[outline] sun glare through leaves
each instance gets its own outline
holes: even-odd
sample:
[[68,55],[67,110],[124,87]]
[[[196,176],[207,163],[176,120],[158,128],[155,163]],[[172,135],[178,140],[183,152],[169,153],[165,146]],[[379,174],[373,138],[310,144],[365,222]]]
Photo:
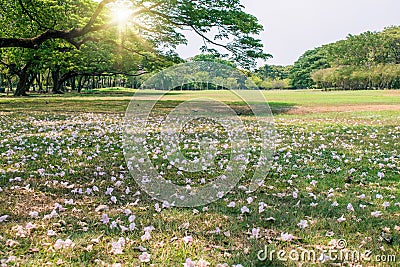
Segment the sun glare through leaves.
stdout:
[[110,11],[111,9],[111,17],[114,22],[118,24],[118,26],[122,27],[128,25],[130,19],[131,21],[132,17],[132,16],[134,12],[132,3],[128,1],[117,1],[116,3],[111,6]]

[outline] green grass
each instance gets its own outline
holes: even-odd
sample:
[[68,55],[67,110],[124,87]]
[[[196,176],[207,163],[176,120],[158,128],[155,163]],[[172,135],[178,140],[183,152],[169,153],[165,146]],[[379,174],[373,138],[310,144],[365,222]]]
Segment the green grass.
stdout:
[[[375,260],[360,264],[376,266],[398,266],[400,259],[400,206],[395,203],[400,203],[400,93],[395,91],[324,92],[318,91],[264,91],[275,115],[275,125],[280,135],[272,168],[265,178],[263,186],[253,193],[247,193],[241,189],[235,189],[222,199],[203,208],[165,208],[159,213],[155,208],[156,202],[143,192],[137,195],[139,188],[129,175],[121,148],[122,123],[125,110],[133,92],[129,90],[120,91],[107,89],[84,95],[44,96],[35,95],[27,98],[0,97],[0,151],[2,158],[0,165],[0,216],[9,215],[8,219],[0,224],[0,259],[10,259],[8,265],[39,266],[60,264],[66,266],[93,266],[119,263],[129,266],[182,266],[187,258],[197,261],[203,258],[213,266],[220,264],[251,266],[298,266],[299,262],[276,260],[276,254],[272,261],[259,261],[256,254],[266,246],[272,250],[312,249],[318,253],[320,248],[333,247],[332,240],[346,239],[349,250],[371,250],[374,255],[396,255],[398,262],[380,263]],[[238,111],[245,105],[227,92],[206,91],[202,92],[171,92],[159,103],[162,113],[194,96],[214,98],[228,103]],[[129,208],[136,217],[136,230],[123,232],[119,229],[111,229],[100,221],[103,213],[121,225],[129,226],[128,217],[122,211]],[[116,242],[121,236],[127,240],[122,255],[111,254],[112,242]],[[70,238],[76,245],[72,248],[54,250],[56,240]],[[140,253],[138,246],[144,246],[151,255],[151,263],[141,263],[138,258]],[[53,218],[44,219],[54,208],[55,203],[59,203],[66,209]],[[25,227],[29,221],[37,226],[31,231],[25,230],[25,237],[18,236],[18,226]],[[143,227],[154,226],[150,240],[142,241]],[[289,242],[279,241],[281,233],[289,233],[299,238]],[[105,193],[108,187],[114,187],[113,195],[117,197],[117,203],[113,203]],[[305,262],[302,266],[332,266],[332,260],[325,263]],[[260,228],[260,238],[251,238],[252,228]],[[167,175],[172,181],[183,182],[171,170]],[[94,211],[101,204],[107,205],[110,211],[100,212]],[[241,116],[247,125],[253,126],[252,116]],[[302,220],[307,220],[309,226],[303,230],[297,224]],[[97,186],[100,190],[87,195],[85,190]],[[248,186],[249,177],[245,176],[238,185]],[[150,98],[159,96],[160,92],[146,91]],[[187,244],[182,240],[186,236],[193,236],[193,242]],[[30,211],[39,211],[39,218],[30,218]],[[265,211],[259,214],[259,206],[262,201],[265,205]],[[241,214],[242,206],[247,206],[251,212]],[[382,211],[381,217],[370,216],[374,211]],[[82,189],[84,194],[72,193],[74,189]],[[336,220],[343,215],[347,220],[341,223]],[[47,235],[48,229],[57,232],[54,236]],[[202,173],[199,177],[212,178],[208,173]],[[157,164],[168,163],[162,159],[156,159]],[[346,209],[350,202],[356,211]],[[232,208],[226,206],[233,201],[237,205]],[[64,204],[72,198],[76,204]],[[348,267],[349,262],[335,261]],[[385,208],[381,205],[386,201],[391,205]],[[155,140],[151,144],[156,147],[159,141]],[[44,169],[44,175],[40,175],[39,169]],[[126,186],[132,191],[127,195]],[[380,179],[377,173],[385,173]],[[382,233],[390,238],[382,239]],[[351,104],[352,110],[344,109]],[[364,193],[365,199],[357,198]],[[336,201],[339,207],[331,206]]]
[[[25,110],[46,111],[89,112],[98,112],[117,113],[124,112],[136,90],[111,88],[107,89],[100,89],[81,94],[49,95],[43,95],[33,94],[27,98],[20,98],[8,97],[4,95],[0,99],[0,110],[7,111]],[[345,106],[358,106],[362,107],[379,105],[392,106],[392,109],[399,111],[398,106],[400,102],[400,91],[335,91],[325,92],[318,90],[272,90],[263,92],[265,99],[260,99],[259,102],[267,101],[270,105],[273,111],[280,114],[289,112],[297,107],[305,108]],[[140,93],[150,99],[159,98],[163,101],[167,101],[182,102],[191,99],[204,97],[213,99],[227,103],[231,105],[242,105],[243,101],[229,91],[173,91],[169,92],[150,90],[145,90]],[[312,113],[312,110],[301,112],[304,113]]]
[[[302,90],[264,90],[263,93],[268,101],[277,102],[288,102],[294,104],[314,104],[319,103],[324,105],[329,104],[357,104],[380,103],[388,103],[399,104],[400,92],[395,90],[341,91]],[[212,97],[227,102],[237,100],[230,91],[221,90],[217,91],[210,90],[196,91],[168,91],[170,92],[151,90],[140,90],[149,95],[156,95],[167,94],[167,100],[186,100],[194,96],[198,97],[201,96]],[[133,89],[119,88],[105,88],[90,91],[86,91],[81,94],[73,93],[68,93],[64,95],[51,95],[31,94],[30,98],[54,98],[61,97],[65,99],[85,97],[89,99],[96,98],[104,98],[130,96],[138,90]],[[13,98],[3,94],[3,98]]]

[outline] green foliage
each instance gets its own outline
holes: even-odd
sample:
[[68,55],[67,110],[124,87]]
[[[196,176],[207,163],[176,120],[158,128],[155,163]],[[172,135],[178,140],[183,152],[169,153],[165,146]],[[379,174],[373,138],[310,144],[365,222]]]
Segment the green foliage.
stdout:
[[259,76],[265,78],[269,78],[274,80],[279,79],[281,80],[289,78],[290,73],[292,68],[292,66],[284,66],[268,65],[268,64],[256,70],[255,73]]
[[190,60],[195,61],[213,62],[217,63],[232,67],[232,68],[236,68],[237,66],[234,62],[227,60],[223,59],[222,57],[216,56],[212,54],[200,54],[195,56]]
[[312,78],[319,88],[337,88],[354,90],[355,89],[389,89],[400,88],[400,64],[379,64],[368,68],[364,67],[348,66],[344,66],[319,70],[312,73]]
[[[183,0],[165,1],[154,0],[140,1],[127,0],[123,1],[104,0],[99,3],[89,0],[34,0],[30,1],[16,0],[10,1],[0,0],[0,25],[2,29],[0,41],[1,68],[12,75],[16,75],[20,81],[16,94],[25,94],[37,76],[46,73],[51,73],[55,91],[61,90],[60,86],[69,79],[79,75],[123,74],[130,76],[154,71],[182,61],[175,51],[177,45],[188,43],[181,31],[189,29],[195,32],[203,38],[204,44],[202,51],[211,53],[206,60],[213,60],[236,67],[236,63],[245,68],[253,67],[256,59],[264,59],[270,57],[263,52],[261,41],[255,38],[263,28],[255,17],[246,13],[239,0],[209,1],[202,0],[192,1]],[[124,21],[117,21],[120,14],[115,12],[115,8],[131,9],[131,16]],[[215,48],[223,48],[227,54],[222,55]]]
[[230,59],[245,68],[249,68],[255,65],[254,59],[261,58],[263,60],[271,56],[264,53],[261,40],[255,38],[264,28],[259,24],[256,17],[245,12],[240,0],[218,0],[214,1],[200,0],[191,1],[183,0],[173,0],[162,6],[162,13],[167,15],[161,17],[163,25],[182,25],[181,29],[188,27],[193,30],[203,38],[205,44],[202,48],[202,51],[214,54],[219,54],[215,48],[222,47],[226,49],[229,54]]
[[400,27],[390,27],[381,32],[366,32],[359,35],[350,35],[344,40],[333,43],[308,51],[298,59],[291,72],[292,85],[297,88],[311,88],[315,86],[326,88],[357,89],[390,88],[400,88],[399,83],[399,79],[397,70],[400,63]]
[[250,79],[261,89],[287,89],[291,87],[289,76],[292,68],[292,66],[282,66],[268,65],[268,64],[256,70],[255,70],[254,74],[252,74]]
[[290,76],[291,80],[291,85],[295,88],[311,88],[314,86],[314,82],[311,77],[311,73],[316,70],[325,68],[330,67],[330,65],[323,50],[320,48],[316,48],[316,49],[308,51],[297,60],[291,70]]

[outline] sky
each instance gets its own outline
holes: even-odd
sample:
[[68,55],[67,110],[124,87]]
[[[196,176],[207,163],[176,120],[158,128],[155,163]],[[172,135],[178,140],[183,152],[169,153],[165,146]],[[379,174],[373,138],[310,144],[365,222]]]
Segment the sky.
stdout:
[[[306,51],[338,40],[345,39],[348,34],[359,34],[366,31],[379,31],[388,26],[400,25],[400,0],[395,0],[241,0],[247,12],[256,16],[264,27],[264,32],[259,36],[265,47],[265,52],[273,55],[274,59],[268,59],[265,63],[276,65],[291,65]],[[193,33],[186,33],[190,44],[179,46],[177,50],[181,57],[188,58],[198,54],[203,41]]]

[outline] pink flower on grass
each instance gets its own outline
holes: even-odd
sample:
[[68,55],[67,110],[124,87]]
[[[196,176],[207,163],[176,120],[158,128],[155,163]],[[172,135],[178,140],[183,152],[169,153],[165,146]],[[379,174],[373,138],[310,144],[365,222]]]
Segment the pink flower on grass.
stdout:
[[300,223],[299,223],[296,225],[303,229],[307,228],[309,225],[308,226],[308,221],[306,220],[301,220]]
[[288,233],[281,233],[281,240],[285,242],[289,242],[293,240],[294,238],[294,236]]
[[352,204],[350,202],[347,206],[347,210],[352,211],[354,212],[355,210]]
[[346,221],[346,217],[345,219],[343,214],[341,217],[337,219],[338,223],[342,223],[342,222]]
[[108,224],[110,220],[110,219],[107,214],[103,214],[101,220],[102,223],[104,224]]
[[253,239],[254,238],[257,239],[260,237],[260,228],[253,228],[252,231],[251,235]]
[[372,216],[376,218],[377,218],[381,216],[382,216],[382,212],[380,211],[374,211],[376,212],[371,212],[371,216]]
[[183,239],[183,241],[187,244],[193,242],[193,237],[191,236],[185,236]]
[[188,257],[183,265],[183,267],[196,267],[196,263],[189,258]]
[[245,206],[244,205],[241,209],[241,213],[244,214],[245,213],[249,213],[250,212],[249,208],[248,208]]
[[139,257],[139,260],[142,262],[150,262],[151,255],[148,253],[147,252],[143,252]]

